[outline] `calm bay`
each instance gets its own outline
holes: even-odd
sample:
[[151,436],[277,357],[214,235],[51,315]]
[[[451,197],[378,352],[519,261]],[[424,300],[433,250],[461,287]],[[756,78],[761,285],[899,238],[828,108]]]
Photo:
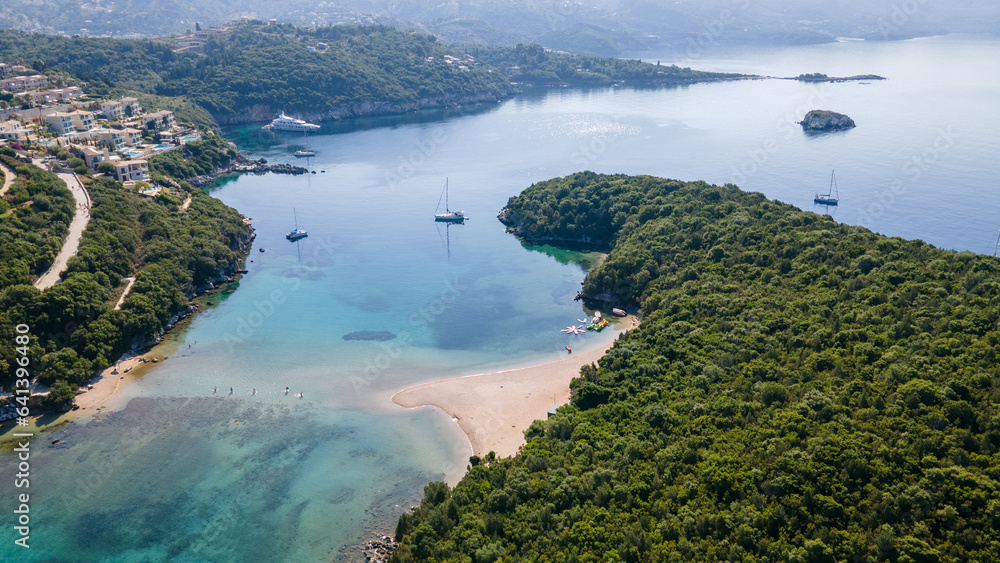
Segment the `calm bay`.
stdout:
[[[562,358],[567,341],[580,350],[605,344],[614,334],[569,337],[558,330],[588,313],[573,298],[597,255],[521,245],[494,218],[510,196],[539,181],[585,169],[727,183],[889,235],[922,239],[939,247],[993,254],[998,234],[1000,115],[994,98],[1000,89],[1000,40],[952,36],[883,43],[850,41],[807,47],[719,47],[692,54],[640,53],[642,59],[703,69],[786,77],[818,71],[833,76],[879,73],[886,81],[813,84],[784,80],[752,80],[671,88],[533,89],[500,104],[326,124],[318,135],[265,134],[256,126],[226,131],[251,156],[306,166],[316,174],[247,176],[223,182],[212,193],[252,219],[258,235],[237,291],[222,295],[160,348],[169,359],[130,381],[115,399],[111,412],[61,426],[32,442],[32,548],[28,558],[13,545],[0,546],[3,560],[206,561],[323,561],[335,559],[373,530],[382,529],[419,498],[427,481],[459,478],[469,458],[469,445],[453,421],[435,410],[403,411],[388,401],[393,392],[414,383]],[[795,123],[810,109],[828,109],[852,116],[858,128],[825,135],[805,135]],[[472,217],[465,225],[443,226],[432,218],[447,178],[451,205]],[[836,170],[841,205],[831,208],[813,206],[813,195],[827,189],[831,170]],[[310,236],[293,244],[284,239],[296,218]],[[392,334],[388,340],[344,339],[365,331]],[[4,454],[0,472],[13,475],[17,460]],[[13,479],[3,479],[0,496],[14,498]],[[317,152],[311,159],[293,158],[299,148]]]

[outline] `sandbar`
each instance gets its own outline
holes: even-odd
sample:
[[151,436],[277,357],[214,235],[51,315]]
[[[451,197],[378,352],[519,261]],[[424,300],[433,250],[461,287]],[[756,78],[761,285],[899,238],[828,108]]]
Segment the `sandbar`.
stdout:
[[473,454],[482,456],[492,450],[500,457],[513,456],[524,443],[523,433],[535,419],[545,419],[551,406],[567,404],[570,398],[569,382],[579,375],[580,368],[586,364],[595,363],[612,347],[613,341],[605,346],[583,352],[568,353],[565,359],[537,366],[466,376],[418,385],[400,391],[391,398],[393,402],[405,408],[413,408],[430,406],[439,408],[456,420],[469,439]]

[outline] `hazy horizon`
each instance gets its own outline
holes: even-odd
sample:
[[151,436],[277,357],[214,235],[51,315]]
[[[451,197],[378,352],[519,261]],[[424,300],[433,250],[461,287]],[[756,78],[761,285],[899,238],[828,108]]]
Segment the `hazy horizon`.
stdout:
[[587,51],[610,55],[681,44],[695,40],[706,43],[791,44],[821,43],[841,37],[887,40],[954,33],[1000,34],[1000,5],[984,0],[975,0],[957,4],[918,0],[842,0],[804,3],[787,0],[724,0],[660,2],[649,0],[585,0],[570,2],[555,0],[461,0],[445,3],[422,0],[342,0],[318,3],[298,0],[277,3],[258,0],[151,0],[138,6],[123,0],[110,0],[84,3],[67,0],[39,0],[33,3],[8,3],[0,8],[0,27],[59,34],[130,36],[153,36],[180,33],[245,17],[308,26],[347,24],[384,24],[431,33],[448,43],[510,45],[519,42],[536,42],[551,48]]

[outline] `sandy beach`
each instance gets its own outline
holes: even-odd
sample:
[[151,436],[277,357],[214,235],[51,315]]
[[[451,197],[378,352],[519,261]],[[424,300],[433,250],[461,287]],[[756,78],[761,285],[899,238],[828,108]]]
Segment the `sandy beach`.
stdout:
[[518,369],[471,375],[419,385],[402,390],[392,397],[393,403],[406,408],[430,406],[439,408],[455,419],[469,438],[473,454],[481,456],[493,450],[499,456],[512,456],[524,443],[523,431],[536,419],[545,419],[551,406],[566,404],[570,398],[569,382],[579,375],[580,366],[597,362],[614,343],[610,342],[606,346],[586,352],[568,354],[565,359],[542,365]]
[[100,378],[93,384],[93,388],[75,396],[75,404],[80,407],[80,411],[72,411],[81,414],[93,414],[92,411],[106,406],[107,401],[113,397],[121,387],[126,371],[142,365],[143,355],[131,357],[121,361],[117,366],[112,366],[101,372]]

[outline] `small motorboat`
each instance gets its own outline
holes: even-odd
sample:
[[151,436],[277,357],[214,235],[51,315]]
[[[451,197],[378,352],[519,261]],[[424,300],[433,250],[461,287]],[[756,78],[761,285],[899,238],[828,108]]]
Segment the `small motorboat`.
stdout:
[[613,314],[619,317],[623,317],[627,315],[627,313],[623,310],[619,308],[613,308],[612,311]]
[[312,157],[316,155],[316,151],[304,150],[297,150],[292,154],[296,157]]

